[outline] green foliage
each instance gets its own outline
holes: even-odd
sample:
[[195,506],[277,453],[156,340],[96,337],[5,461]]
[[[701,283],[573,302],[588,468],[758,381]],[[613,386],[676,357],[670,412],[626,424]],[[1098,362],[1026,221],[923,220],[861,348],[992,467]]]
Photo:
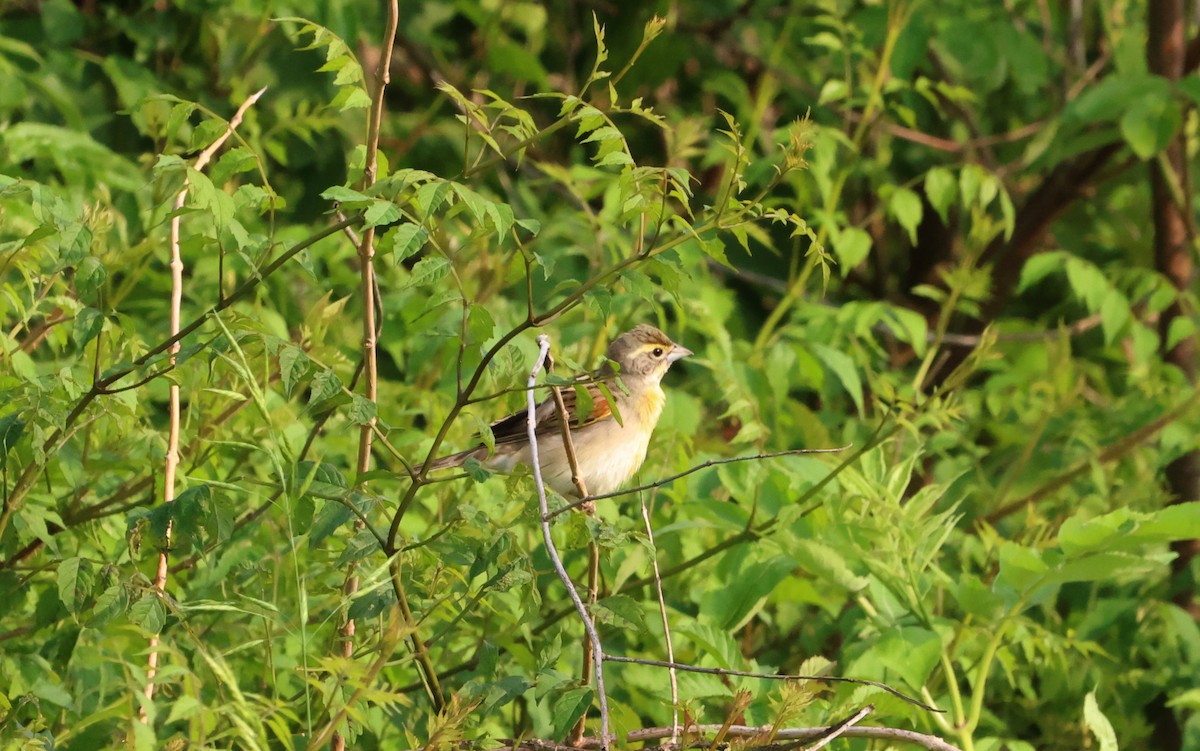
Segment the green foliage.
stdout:
[[[1172,498],[1167,467],[1200,449],[1195,385],[1163,353],[1195,340],[1195,295],[1155,271],[1144,170],[1193,127],[1200,89],[1194,72],[1175,84],[1146,70],[1146,2],[1088,8],[1081,19],[1031,3],[681,4],[595,16],[572,4],[428,2],[403,10],[373,180],[365,147],[385,19],[380,3],[339,3],[307,16],[285,3],[72,4],[58,0],[0,10],[0,598],[0,748],[308,748],[339,732],[353,748],[447,748],[519,737],[564,740],[582,716],[596,733],[596,686],[580,683],[581,627],[544,548],[528,472],[498,477],[472,459],[459,472],[425,475],[427,461],[478,441],[494,446],[489,422],[522,406],[537,332],[551,335],[558,368],[544,380],[592,400],[573,376],[602,363],[607,340],[638,322],[656,323],[697,353],[668,376],[668,403],[638,481],[648,483],[727,456],[845,446],[841,452],[726,464],[553,520],[554,539],[576,581],[585,581],[589,544],[599,548],[601,590],[592,611],[608,654],[666,659],[651,564],[659,564],[676,662],[735,671],[846,677],[879,682],[944,711],[935,714],[873,685],[679,673],[680,708],[696,723],[827,725],[873,703],[869,723],[934,733],[965,749],[1139,747],[1173,731],[1184,748],[1200,745],[1194,562],[1180,561],[1178,542],[1200,539],[1200,501]],[[673,707],[662,667],[609,662],[604,673],[615,732],[670,724]],[[170,225],[181,225],[183,338],[172,361]],[[172,501],[162,503],[172,385],[181,393],[180,461]],[[1115,154],[1088,194],[1052,191],[1069,167]],[[368,330],[358,242],[373,232],[378,309]],[[226,134],[237,106],[267,87],[207,167],[195,157]],[[377,397],[365,389],[363,339],[378,339]],[[160,653],[154,700],[144,698],[151,636]],[[1072,33],[1089,53],[1090,73],[1063,51]],[[152,586],[162,552],[171,564],[164,594]],[[364,430],[375,436],[368,468],[358,458]],[[652,505],[653,543],[644,530],[638,499]],[[348,615],[357,626],[348,657],[340,628]],[[441,711],[425,686],[439,675]],[[1188,182],[1167,186],[1186,206]]]

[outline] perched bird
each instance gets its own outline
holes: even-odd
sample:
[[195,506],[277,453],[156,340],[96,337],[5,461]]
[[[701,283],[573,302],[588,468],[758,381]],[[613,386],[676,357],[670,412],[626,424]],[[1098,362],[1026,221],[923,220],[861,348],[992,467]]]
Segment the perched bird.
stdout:
[[[674,362],[694,353],[675,343],[655,327],[643,323],[611,342],[606,357],[619,366],[616,370],[607,362],[597,376],[608,385],[620,422],[608,400],[594,383],[586,385],[592,401],[590,412],[580,420],[575,390],[565,388],[561,394],[568,414],[573,446],[582,479],[590,496],[615,492],[636,473],[645,459],[650,438],[666,401],[660,381]],[[435,460],[431,470],[461,466],[469,457],[478,460],[483,466],[501,472],[511,472],[517,464],[530,464],[526,411],[520,411],[491,425],[496,447],[492,455],[484,445]],[[536,407],[539,458],[544,482],[563,496],[578,497],[561,433],[559,412],[552,396]]]

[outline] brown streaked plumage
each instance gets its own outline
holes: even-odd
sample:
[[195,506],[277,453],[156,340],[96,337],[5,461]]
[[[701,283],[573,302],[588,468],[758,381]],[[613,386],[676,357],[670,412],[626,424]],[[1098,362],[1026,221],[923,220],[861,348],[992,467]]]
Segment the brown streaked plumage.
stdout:
[[[616,491],[637,472],[645,458],[651,434],[661,414],[666,399],[660,383],[672,363],[694,353],[672,341],[654,326],[642,324],[613,340],[607,351],[608,359],[618,364],[617,373],[608,362],[599,374],[612,396],[620,421],[613,414],[613,406],[594,383],[586,386],[592,402],[591,410],[581,421],[577,413],[577,395],[573,389],[563,389],[562,396],[569,416],[573,445],[582,477],[589,493],[597,496]],[[526,428],[527,412],[521,411],[492,424],[496,450],[491,456],[484,445],[435,460],[431,470],[460,466],[469,458],[474,458],[490,469],[507,472],[530,461]],[[552,398],[544,401],[536,407],[539,456],[544,481],[563,496],[577,496],[561,435],[559,411]]]

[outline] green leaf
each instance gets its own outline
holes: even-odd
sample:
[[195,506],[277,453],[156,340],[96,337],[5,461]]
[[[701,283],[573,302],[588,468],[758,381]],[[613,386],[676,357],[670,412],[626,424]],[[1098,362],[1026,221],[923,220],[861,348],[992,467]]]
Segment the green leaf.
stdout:
[[1020,593],[1026,591],[1041,581],[1050,569],[1036,551],[1010,541],[1004,541],[1000,547],[1000,570],[996,582],[1010,586]]
[[592,412],[595,406],[590,389],[585,384],[575,384],[573,388],[576,398],[576,410],[577,422],[581,427]]
[[403,286],[407,288],[421,286],[434,286],[449,274],[451,266],[450,261],[441,255],[431,255],[417,262],[413,268],[408,282]]
[[285,346],[279,352],[279,367],[281,380],[283,384],[285,395],[291,396],[297,383],[307,373],[310,361],[306,354],[299,347],[291,346]]
[[1166,336],[1165,349],[1170,350],[1172,349],[1185,339],[1195,336],[1196,332],[1196,325],[1194,320],[1189,316],[1178,316],[1171,319]]
[[917,241],[917,230],[921,222],[923,212],[923,208],[920,197],[914,192],[906,188],[898,188],[892,192],[887,205],[888,211],[907,232],[910,242],[915,245]]
[[935,632],[919,627],[905,626],[888,630],[882,637],[876,647],[882,662],[889,668],[894,671],[912,687],[923,687],[940,660],[942,652],[941,640]]
[[72,341],[77,349],[82,349],[94,338],[99,334],[103,326],[104,319],[100,311],[90,307],[86,307],[77,312],[72,330]]
[[1176,503],[1159,510],[1141,525],[1137,531],[1140,537],[1157,542],[1168,542],[1181,540],[1200,539],[1200,501],[1190,501],[1185,503]]
[[637,601],[626,595],[613,595],[598,601],[592,609],[598,621],[605,624],[614,625],[623,630],[631,630],[644,634],[649,633],[644,611]]
[[959,189],[963,206],[973,206],[980,195],[981,188],[989,176],[983,168],[975,164],[967,164],[961,169],[959,177]]
[[390,201],[380,200],[374,200],[366,209],[364,213],[364,228],[390,224],[401,220],[403,216],[398,208]]
[[1166,92],[1158,94],[1151,94],[1143,97],[1125,111],[1120,120],[1121,134],[1137,156],[1143,159],[1148,159],[1164,149],[1171,141],[1180,128],[1182,121],[1182,112],[1178,104]]
[[792,550],[796,564],[805,572],[825,579],[850,592],[859,592],[869,584],[868,577],[855,575],[843,557],[834,548],[815,540],[800,539],[795,541]]
[[367,204],[373,201],[378,200],[364,194],[347,186],[336,185],[328,188],[319,195],[324,199],[344,204]]
[[388,233],[392,238],[392,260],[397,264],[421,251],[429,237],[429,233],[424,227],[411,223],[401,223]]
[[1035,254],[1023,264],[1017,292],[1023,292],[1043,279],[1052,274],[1061,272],[1069,255],[1061,251],[1054,251]]
[[319,508],[308,531],[308,546],[310,550],[321,550],[329,537],[338,530],[356,518],[348,506],[338,501],[325,501]]
[[59,598],[68,612],[77,613],[83,609],[90,598],[95,585],[95,575],[92,564],[86,559],[79,557],[71,557],[64,560],[59,564],[57,572],[57,579]]
[[941,167],[933,167],[926,174],[924,183],[926,194],[931,204],[944,224],[949,224],[949,212],[958,196],[958,184],[953,175],[948,169]]
[[1124,297],[1114,290],[1110,290],[1101,304],[1099,312],[1106,345],[1113,343],[1133,319],[1133,313],[1129,303]]
[[83,294],[92,294],[102,286],[107,278],[107,270],[100,260],[89,255],[81,261],[75,271],[75,283],[78,290]]
[[862,384],[858,371],[852,359],[843,353],[822,344],[811,343],[809,347],[817,357],[838,379],[853,401],[859,414],[863,414],[864,408],[864,398]]
[[1067,123],[1083,125],[1104,121],[1114,122],[1137,106],[1138,101],[1151,97],[1164,97],[1169,95],[1169,84],[1164,78],[1140,72],[1136,73],[1119,73],[1105,77],[1095,84],[1084,89],[1080,96],[1070,102],[1064,110],[1062,117]]
[[870,251],[872,244],[871,236],[864,230],[856,227],[848,227],[837,231],[832,241],[834,250],[844,278],[854,268],[866,259]]
[[550,701],[551,707],[551,716],[553,727],[553,738],[564,738],[575,724],[581,718],[591,705],[594,693],[590,687],[577,687],[553,696]]
[[1005,603],[1004,599],[985,586],[977,576],[964,574],[951,591],[955,599],[966,614],[974,616],[985,622],[992,622],[998,619],[1003,613]]
[[768,560],[750,564],[737,574],[739,586],[732,588],[721,587],[707,593],[702,599],[701,612],[713,621],[718,628],[729,631],[735,631],[762,609],[767,599],[780,583],[796,570],[796,562],[789,556],[777,556]]
[[374,402],[359,394],[353,394],[351,400],[347,414],[347,418],[353,423],[357,425],[364,426],[369,424],[377,417],[378,407]]
[[1076,296],[1085,303],[1090,311],[1097,311],[1110,293],[1110,283],[1102,271],[1092,264],[1077,257],[1072,256],[1067,259],[1065,266],[1069,285]]
[[318,372],[312,380],[309,402],[310,406],[321,402],[341,393],[342,389],[341,381],[331,369],[325,369]]
[[146,593],[131,607],[129,615],[132,622],[140,626],[148,632],[158,634],[165,624],[166,616],[166,611],[160,597],[153,593]]
[[189,185],[188,198],[188,204],[208,214],[215,225],[220,228],[226,227],[233,218],[236,209],[232,196],[214,185],[208,176],[192,168],[188,168],[187,172]]
[[27,421],[21,419],[18,412],[12,412],[0,418],[0,468],[6,465],[9,452],[16,446],[24,433]]
[[463,469],[473,482],[482,483],[486,481],[491,477],[491,473],[483,466],[479,460],[473,457],[468,457],[463,465]]
[[481,346],[492,339],[495,333],[496,325],[495,320],[487,308],[481,305],[474,304],[469,307],[467,327],[467,342]]
[[1097,739],[1099,746],[1099,751],[1118,751],[1119,747],[1116,735],[1111,723],[1101,710],[1097,702],[1094,689],[1086,695],[1084,706],[1084,724]]

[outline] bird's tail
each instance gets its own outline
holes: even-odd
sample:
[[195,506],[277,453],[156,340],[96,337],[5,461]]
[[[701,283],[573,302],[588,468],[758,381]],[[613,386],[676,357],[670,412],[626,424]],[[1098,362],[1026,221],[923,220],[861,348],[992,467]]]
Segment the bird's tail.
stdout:
[[468,458],[475,458],[481,460],[486,457],[487,450],[485,446],[479,446],[474,448],[453,454],[438,458],[430,465],[430,471],[434,471],[449,468],[462,466]]

